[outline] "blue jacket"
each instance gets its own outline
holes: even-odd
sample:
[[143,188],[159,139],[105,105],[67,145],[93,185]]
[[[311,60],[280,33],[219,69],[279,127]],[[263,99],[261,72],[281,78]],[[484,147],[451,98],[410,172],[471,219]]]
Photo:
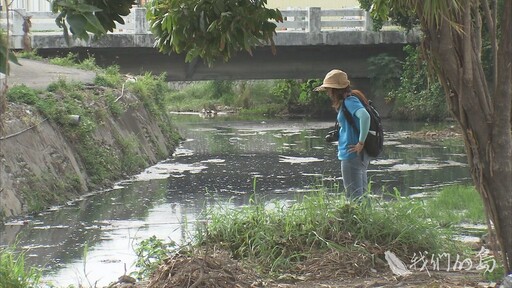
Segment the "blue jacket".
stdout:
[[[356,96],[350,95],[345,100],[345,106],[352,117],[359,131],[361,131],[362,135],[358,134],[352,127],[346,118],[341,108],[338,111],[337,119],[340,124],[340,130],[338,144],[338,159],[343,160],[350,159],[356,157],[357,153],[349,153],[350,146],[355,145],[360,141],[364,141],[368,132],[368,129],[370,117],[360,100]],[[364,125],[363,129],[361,129],[361,123]],[[362,112],[358,110],[363,109]]]

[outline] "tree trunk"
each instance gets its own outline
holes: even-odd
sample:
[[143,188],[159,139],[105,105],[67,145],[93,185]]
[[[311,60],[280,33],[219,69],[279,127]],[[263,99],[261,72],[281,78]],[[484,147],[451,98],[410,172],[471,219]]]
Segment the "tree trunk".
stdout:
[[476,187],[483,199],[487,214],[493,225],[501,250],[505,273],[511,273],[512,261],[512,137],[511,133],[512,69],[512,1],[506,1],[501,29],[501,38],[498,46],[496,75],[498,84],[496,91],[490,91],[483,70],[478,43],[479,39],[474,35],[479,35],[480,31],[475,31],[474,20],[470,11],[472,1],[466,1],[461,11],[457,16],[456,23],[461,24],[464,32],[459,32],[453,24],[444,20],[436,25],[425,26],[426,45],[430,45],[434,63],[439,70],[440,79],[444,87],[451,112],[461,125],[471,174]]
[[495,122],[498,123],[493,131],[494,140],[492,149],[495,153],[493,166],[491,172],[494,172],[495,180],[490,187],[491,191],[495,191],[497,200],[498,212],[496,223],[500,223],[500,233],[498,235],[504,255],[505,266],[507,274],[512,272],[512,163],[511,115],[512,101],[512,1],[505,1],[503,20],[501,24],[502,37],[500,41],[497,55],[498,59],[497,88],[495,95]]

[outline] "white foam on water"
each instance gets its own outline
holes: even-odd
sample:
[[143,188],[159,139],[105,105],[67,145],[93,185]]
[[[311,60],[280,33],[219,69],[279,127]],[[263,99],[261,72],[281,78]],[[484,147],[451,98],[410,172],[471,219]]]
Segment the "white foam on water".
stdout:
[[289,156],[279,155],[280,159],[279,162],[285,163],[298,164],[316,162],[321,162],[325,160],[314,157],[297,157]]
[[161,163],[150,167],[145,170],[139,174],[134,176],[134,181],[146,181],[158,179],[166,179],[173,174],[182,174],[185,172],[189,172],[194,174],[199,173],[203,170],[207,168],[207,166],[201,165],[196,163],[192,164],[170,163]]

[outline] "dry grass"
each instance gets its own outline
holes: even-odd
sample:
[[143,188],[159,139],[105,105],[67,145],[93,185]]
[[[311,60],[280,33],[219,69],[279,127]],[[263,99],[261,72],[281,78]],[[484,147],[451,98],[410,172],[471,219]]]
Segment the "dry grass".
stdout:
[[258,280],[255,274],[245,269],[235,261],[225,251],[216,250],[210,255],[205,251],[188,255],[178,254],[166,259],[153,275],[146,287],[149,288],[186,287],[192,288],[197,287],[213,288],[244,287],[249,287]]
[[293,269],[287,274],[272,278],[265,275],[261,275],[247,264],[233,259],[227,251],[210,249],[188,255],[180,254],[167,259],[153,275],[149,281],[138,283],[132,286],[116,286],[120,287],[155,288],[185,287],[228,288],[248,287],[253,288],[259,287],[278,288],[306,288],[319,287],[328,288],[351,287],[424,287],[440,288],[485,287],[494,287],[493,283],[485,282],[479,272],[475,271],[454,272],[438,271],[430,271],[430,275],[423,271],[417,271],[406,277],[401,277],[393,275],[384,261],[368,257],[366,253],[357,253],[353,251],[342,252],[334,250],[312,256]]

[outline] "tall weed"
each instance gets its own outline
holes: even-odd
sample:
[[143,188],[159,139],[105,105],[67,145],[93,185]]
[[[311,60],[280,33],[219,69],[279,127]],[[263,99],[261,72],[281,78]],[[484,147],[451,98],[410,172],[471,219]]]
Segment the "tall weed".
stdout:
[[207,244],[223,245],[237,257],[252,260],[271,272],[284,272],[293,264],[303,260],[317,251],[329,249],[345,250],[360,249],[361,245],[366,247],[366,253],[382,256],[385,251],[389,250],[403,256],[410,256],[419,251],[428,251],[432,253],[455,251],[456,247],[451,240],[453,235],[433,221],[426,221],[426,211],[422,204],[411,199],[398,197],[392,201],[382,201],[375,199],[368,199],[358,203],[348,203],[343,196],[329,195],[321,190],[304,197],[301,201],[289,206],[282,202],[258,203],[235,209],[221,208],[208,211],[205,216],[208,220],[207,226],[199,228],[196,235],[198,243]]
[[41,271],[36,268],[28,268],[25,264],[25,254],[23,253],[15,252],[15,247],[0,248],[0,288],[28,288],[37,287],[41,278]]

